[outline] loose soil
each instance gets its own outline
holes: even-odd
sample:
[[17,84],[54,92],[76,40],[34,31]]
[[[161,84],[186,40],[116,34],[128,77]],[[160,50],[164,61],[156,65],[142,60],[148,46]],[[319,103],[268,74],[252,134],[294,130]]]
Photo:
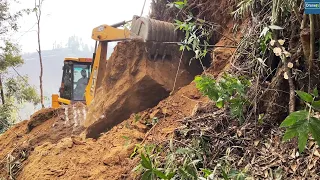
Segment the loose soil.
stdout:
[[[177,89],[190,83],[194,78],[194,76],[201,73],[201,69],[199,65],[190,64],[195,67],[190,69],[188,59],[185,55],[180,59],[180,53],[177,46],[167,47],[175,50],[172,56],[154,60],[149,55],[145,50],[147,46],[143,41],[134,41],[127,41],[119,42],[110,58],[107,62],[106,68],[102,84],[88,109],[88,115],[85,122],[86,132],[86,137],[93,138],[99,137],[101,132],[106,132],[119,123],[129,118],[131,114],[156,106],[162,100],[168,97],[173,88]],[[174,78],[178,72],[177,79]]]

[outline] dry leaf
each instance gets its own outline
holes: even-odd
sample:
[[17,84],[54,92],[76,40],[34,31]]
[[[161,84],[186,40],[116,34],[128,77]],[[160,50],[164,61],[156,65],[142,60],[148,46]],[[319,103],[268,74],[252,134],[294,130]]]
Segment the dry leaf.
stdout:
[[315,166],[312,164],[310,164],[307,166],[308,170],[310,170]]
[[319,154],[318,150],[315,150],[313,154],[318,157],[320,157],[320,152]]
[[240,137],[242,136],[242,132],[239,130],[237,130],[237,134],[239,138]]
[[289,79],[289,77],[286,71],[284,74],[284,79]]
[[258,140],[254,141],[255,148],[256,147],[259,145],[260,141]]
[[297,168],[297,166],[298,165],[295,164],[291,165],[291,168],[293,172],[296,172]]
[[290,156],[290,157],[294,159],[295,157],[295,155],[296,153],[294,148]]
[[293,63],[290,62],[286,65],[290,68],[293,68]]
[[286,40],[280,39],[278,41],[281,46],[284,45],[285,41]]
[[271,146],[269,143],[265,143],[266,148],[269,149],[270,149],[270,145]]

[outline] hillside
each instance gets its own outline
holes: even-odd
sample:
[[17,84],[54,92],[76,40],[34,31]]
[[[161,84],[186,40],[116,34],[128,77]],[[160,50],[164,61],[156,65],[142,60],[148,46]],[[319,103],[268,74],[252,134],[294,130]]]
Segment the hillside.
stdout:
[[[320,55],[317,35],[320,29],[319,15],[304,14],[304,1],[290,1],[274,0],[270,1],[206,0],[167,1],[155,0],[152,4],[151,18],[173,23],[183,43],[167,42],[156,44],[139,40],[122,41],[118,43],[108,61],[102,63],[101,81],[91,104],[87,106],[81,103],[64,106],[56,109],[46,108],[36,112],[30,118],[17,124],[0,136],[0,177],[6,179],[129,179],[155,180],[160,179],[188,179],[192,180],[237,179],[319,179],[320,166],[320,128],[319,63]],[[147,32],[156,32],[152,38],[159,40],[165,38],[165,32],[159,32],[163,26],[159,25],[150,27]],[[150,51],[160,51],[166,47],[173,55],[151,58]]]

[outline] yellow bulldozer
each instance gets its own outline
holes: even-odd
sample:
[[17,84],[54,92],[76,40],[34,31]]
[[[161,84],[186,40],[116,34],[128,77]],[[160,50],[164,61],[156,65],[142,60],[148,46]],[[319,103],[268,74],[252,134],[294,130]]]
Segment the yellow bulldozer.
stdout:
[[[138,39],[148,43],[148,53],[150,57],[156,57],[159,55],[163,57],[170,53],[165,47],[165,43],[177,42],[177,33],[173,24],[166,22],[138,16],[134,16],[132,20],[120,22],[113,25],[101,25],[93,29],[92,34],[92,39],[95,40],[95,49],[93,54],[93,58],[65,58],[64,62],[61,86],[59,90],[60,96],[57,94],[52,94],[52,107],[57,108],[64,104],[66,105],[81,101],[87,105],[90,105],[95,95],[96,89],[101,86],[103,72],[105,71],[107,57],[106,59],[108,42]],[[125,27],[121,30],[119,27],[123,26],[131,21],[131,26],[130,30]]]

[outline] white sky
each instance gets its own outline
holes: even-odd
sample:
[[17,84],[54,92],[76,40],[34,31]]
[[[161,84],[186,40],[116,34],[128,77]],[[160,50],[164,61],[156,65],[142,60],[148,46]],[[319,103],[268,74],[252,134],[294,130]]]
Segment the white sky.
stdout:
[[[134,15],[140,15],[143,6],[144,0],[44,0],[42,11],[42,19],[40,23],[41,41],[42,49],[51,49],[54,42],[60,43],[64,46],[70,36],[75,35],[81,37],[84,42],[94,47],[94,40],[91,39],[91,35],[92,29],[102,24],[108,24],[110,25],[125,20],[131,20]],[[13,37],[20,45],[23,52],[35,52],[37,48],[37,36],[35,22],[36,24],[36,19],[35,14],[31,13],[30,15],[26,15],[20,19],[19,23],[20,27],[19,33],[15,33]],[[26,8],[34,8],[34,0],[21,0],[20,4],[12,4],[12,10],[14,11]],[[144,16],[148,15],[150,7],[151,0],[146,0],[146,4],[143,15]]]

